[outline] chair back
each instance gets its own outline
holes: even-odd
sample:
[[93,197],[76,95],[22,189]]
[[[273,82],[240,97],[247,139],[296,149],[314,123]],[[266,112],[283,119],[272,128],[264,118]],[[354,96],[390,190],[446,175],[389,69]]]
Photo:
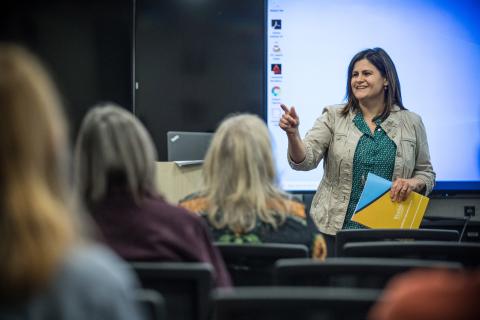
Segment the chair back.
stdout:
[[135,298],[146,320],[162,320],[166,319],[165,301],[159,292],[153,290],[143,289],[139,289],[135,291]]
[[421,223],[420,228],[435,229],[445,229],[454,230],[460,233],[464,232],[462,238],[462,242],[473,242],[480,243],[480,221],[476,220],[469,220],[467,225],[466,217],[445,217],[428,215],[427,217],[424,217]]
[[213,295],[213,306],[214,320],[281,320],[304,319],[340,320],[347,319],[366,319],[369,310],[379,296],[380,291],[371,289],[341,288],[319,288],[297,287],[244,287],[229,291],[216,290]]
[[308,258],[308,249],[305,245],[297,244],[288,244],[268,243],[262,244],[231,244],[215,243],[221,253],[235,286],[252,286],[273,285],[273,271],[275,262],[280,259],[285,258]]
[[353,257],[367,257],[390,258],[422,259],[448,261],[459,262],[465,267],[476,267],[480,266],[480,244],[472,243],[465,243],[438,241],[420,241],[410,242],[388,241],[382,241],[378,242],[366,242],[348,243],[344,245],[343,252],[344,256]]
[[318,261],[310,259],[283,259],[276,262],[274,271],[275,279],[275,284],[281,286],[303,286],[326,287],[343,287],[360,288],[383,289],[391,278],[398,274],[413,269],[436,269],[440,268],[452,270],[459,270],[463,267],[460,263],[424,260],[400,259],[374,258],[343,258],[328,258],[324,261]]
[[335,255],[339,257],[343,256],[343,248],[346,243],[356,242],[377,241],[416,241],[421,240],[444,241],[458,241],[459,237],[458,231],[454,230],[426,229],[415,229],[411,230],[407,229],[363,229],[359,230],[340,230],[337,234],[335,240]]
[[207,263],[154,262],[132,262],[131,265],[138,276],[143,288],[151,289],[160,293],[165,298],[166,312],[169,320],[206,320],[209,313],[209,298],[213,284],[213,270],[211,265]]

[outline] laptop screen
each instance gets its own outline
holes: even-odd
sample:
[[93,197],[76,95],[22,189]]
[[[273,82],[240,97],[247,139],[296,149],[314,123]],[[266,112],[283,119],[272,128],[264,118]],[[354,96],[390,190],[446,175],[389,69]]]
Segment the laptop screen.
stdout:
[[203,160],[209,146],[213,133],[203,132],[168,131],[167,134],[167,145],[168,161],[180,161]]

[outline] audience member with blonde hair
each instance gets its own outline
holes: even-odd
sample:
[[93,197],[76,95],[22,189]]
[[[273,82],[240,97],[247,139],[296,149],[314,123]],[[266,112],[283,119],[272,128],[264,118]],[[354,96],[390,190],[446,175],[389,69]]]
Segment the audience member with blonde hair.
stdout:
[[181,200],[180,205],[204,217],[211,229],[216,241],[239,243],[296,243],[308,245],[313,257],[325,259],[326,253],[325,242],[314,225],[307,222],[304,205],[296,201],[275,186],[276,178],[270,136],[266,125],[257,115],[241,114],[228,117],[220,125],[213,137],[205,159],[203,171],[204,189]]
[[78,213],[67,174],[68,162],[67,134],[56,90],[40,62],[26,50],[14,45],[2,44],[0,48],[0,248],[0,319],[139,319],[133,297],[134,279],[120,260],[107,249],[89,242],[79,228],[80,218],[72,216]]
[[213,264],[215,272],[215,279],[217,286],[230,286],[231,281],[219,252],[213,245],[208,230],[200,218],[192,215],[184,209],[168,204],[157,192],[155,182],[156,151],[150,136],[142,124],[128,111],[112,104],[94,107],[86,116],[81,126],[76,146],[76,180],[78,188],[101,232],[106,243],[125,259],[139,261],[205,262]]

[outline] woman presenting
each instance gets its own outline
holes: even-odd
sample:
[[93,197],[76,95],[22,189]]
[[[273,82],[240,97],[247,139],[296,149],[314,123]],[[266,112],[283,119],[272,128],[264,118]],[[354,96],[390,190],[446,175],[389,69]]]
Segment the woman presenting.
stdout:
[[[310,213],[317,226],[324,234],[334,236],[340,229],[359,229],[365,227],[351,220],[369,171],[393,182],[390,193],[392,201],[404,201],[412,190],[424,194],[430,193],[434,185],[435,175],[431,164],[425,128],[419,115],[409,111],[403,106],[399,80],[394,63],[385,51],[380,48],[362,50],[354,56],[348,67],[347,104],[326,107],[302,141],[298,129],[300,121],[295,109],[282,105],[284,112],[278,125],[286,132],[288,139],[288,161],[294,170],[310,170],[316,168],[323,158],[324,174],[313,200]],[[327,237],[330,243],[334,237]]]

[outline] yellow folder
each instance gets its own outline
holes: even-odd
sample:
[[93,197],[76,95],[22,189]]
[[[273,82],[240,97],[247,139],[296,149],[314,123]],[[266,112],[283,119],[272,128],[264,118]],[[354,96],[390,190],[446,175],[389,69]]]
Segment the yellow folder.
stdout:
[[419,194],[412,191],[405,201],[401,202],[393,202],[390,197],[391,182],[373,174],[369,173],[362,193],[354,213],[352,220],[370,228],[389,228],[412,229],[418,229],[425,213],[429,201],[428,197]]

